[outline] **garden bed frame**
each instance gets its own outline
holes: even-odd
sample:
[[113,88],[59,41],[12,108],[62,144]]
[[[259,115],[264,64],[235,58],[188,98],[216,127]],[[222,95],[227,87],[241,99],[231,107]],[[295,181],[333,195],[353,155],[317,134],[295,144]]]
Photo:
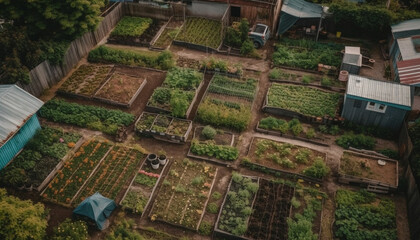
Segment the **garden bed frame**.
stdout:
[[345,93],[346,89],[346,88],[335,87],[329,86],[324,86],[316,84],[310,83],[306,84],[302,82],[298,82],[286,80],[269,78],[269,81],[273,82],[291,84],[306,86],[309,86],[321,88],[328,90],[333,91],[340,93]]
[[[205,84],[204,75],[206,74],[203,74],[203,78],[202,78],[201,82],[195,92],[193,99],[186,112],[185,119],[189,119],[191,112],[198,98],[199,93],[204,86]],[[171,111],[160,108],[161,107],[150,106],[150,102],[151,100],[150,98],[145,107],[145,111],[151,112],[154,113],[160,113],[169,114],[173,113]]]
[[[153,113],[143,112],[139,117],[133,126],[137,126],[138,123],[144,114],[149,114],[156,115],[154,120],[150,128],[150,129],[141,130],[141,131],[136,129],[135,131],[142,135],[149,136],[151,136],[157,139],[177,143],[185,143],[187,140],[190,133],[192,129],[192,121],[173,117],[171,116],[164,116],[172,118],[170,123],[169,124],[166,132],[158,132],[154,130],[150,130],[156,121],[157,117],[162,114]],[[174,120],[175,119],[181,121],[188,122],[189,126],[187,130],[183,136],[179,136],[170,134],[167,133],[169,129],[168,129]]]
[[[187,156],[188,157],[206,161],[210,163],[215,163],[229,167],[236,161],[226,161],[218,159],[214,157],[202,156],[196,155],[191,152],[191,145],[188,151]],[[223,132],[226,134],[230,134],[232,135],[231,142],[229,146],[233,147],[235,139],[235,135],[233,133],[229,132]],[[196,137],[196,132],[198,128],[204,128],[203,126],[199,126],[194,129],[193,138],[194,140]]]
[[[165,165],[163,167],[160,175],[151,191],[150,196],[141,214],[141,216],[145,215],[143,213],[147,211],[148,208],[153,197],[155,191],[160,182],[161,179],[164,174],[163,174],[168,165],[170,165],[173,163],[168,158],[167,161]],[[138,173],[143,167],[147,162],[147,159],[150,154],[144,158],[143,162],[139,168],[136,173],[133,177],[129,185],[122,198],[119,202],[118,204],[122,207],[122,203],[126,197],[128,193],[131,189],[134,182],[136,178],[139,173]],[[133,210],[130,208],[125,208],[127,209],[131,211]]]
[[[264,169],[274,173],[279,173],[284,176],[295,180],[300,179],[302,179],[306,181],[311,183],[320,184],[320,186],[323,182],[323,179],[318,179],[307,176],[302,174],[289,171],[280,169],[277,169],[269,167],[250,161],[249,165],[251,165],[248,167],[255,166],[255,170],[256,169],[260,171]],[[276,142],[281,142],[279,141],[266,138],[256,137],[252,137],[252,139],[249,146],[247,150],[247,154],[245,155],[249,156],[251,148],[252,148],[255,138],[259,138],[268,140]],[[327,157],[327,153],[321,153],[325,155],[323,159],[326,163]],[[318,150],[313,150],[309,148],[307,148],[313,151],[317,151]],[[301,147],[302,146],[296,145],[297,146]]]
[[[172,44],[172,41],[166,48],[162,48],[154,46],[157,41],[160,37],[162,33],[163,33],[165,29],[170,29],[175,30],[175,28],[169,27],[167,27],[171,21],[174,17],[175,16],[171,16],[169,19],[162,27],[155,36],[155,37],[151,42],[149,49],[151,50],[162,51],[169,49]],[[180,29],[183,27],[184,23],[183,23],[180,28]],[[175,39],[177,35],[178,37],[179,31],[175,37]]]
[[310,143],[322,146],[328,147],[329,145],[329,144],[325,142],[323,138],[320,138],[316,137],[312,139],[296,136],[295,136],[291,134],[284,134],[279,131],[270,130],[264,129],[259,127],[260,122],[258,122],[255,130],[258,132],[265,134],[276,136],[278,136],[286,138],[293,139]]
[[[227,194],[225,194],[225,196],[219,211],[219,213],[216,220],[212,237],[214,238],[216,237],[220,237],[228,239],[237,240],[249,240],[251,239],[241,236],[236,236],[232,234],[225,231],[219,229],[218,226],[220,220],[221,214],[227,199]],[[242,175],[240,176],[244,177],[249,178],[252,180],[255,180],[259,187],[259,183],[260,177]],[[250,206],[252,210],[258,193],[258,192],[254,194],[254,197]],[[230,191],[233,180],[231,179],[226,192],[228,193]],[[246,223],[247,227],[248,227],[250,216],[247,217]]]
[[[218,169],[219,168],[215,167],[215,173],[211,186],[209,190],[209,195],[207,198],[207,199],[204,204],[203,210],[198,223],[196,229],[192,229],[182,225],[174,223],[169,222],[164,220],[157,219],[154,221],[158,221],[164,223],[187,230],[198,231],[199,228],[203,219],[204,215],[206,212],[207,205],[211,197],[210,193],[212,192],[215,182],[217,177]],[[151,218],[153,210],[153,206],[148,215],[149,218]],[[160,188],[159,190],[161,190],[162,186],[162,184]]]
[[388,163],[392,163],[395,164],[395,178],[396,180],[395,185],[388,184],[377,180],[366,178],[349,175],[344,173],[340,171],[341,163],[341,158],[340,160],[338,170],[339,168],[339,173],[338,182],[346,184],[356,184],[362,187],[366,187],[368,191],[379,193],[390,193],[396,191],[398,188],[398,161],[384,157],[377,156],[371,154],[369,155],[363,153],[352,151],[345,150],[344,153],[348,153],[348,154],[357,156],[371,159],[375,161],[380,160],[384,161]]
[[328,124],[337,124],[341,123],[345,120],[337,114],[339,111],[342,100],[343,102],[342,98],[341,98],[337,108],[336,107],[335,117],[331,117],[327,116],[321,117],[311,116],[303,114],[289,110],[278,107],[270,106],[268,104],[269,100],[269,93],[271,86],[270,86],[267,91],[262,108],[263,111],[271,114],[293,118],[297,118],[302,121],[305,122],[309,123]]
[[53,178],[56,174],[59,169],[61,169],[65,161],[71,157],[79,148],[85,140],[83,136],[77,141],[77,142],[73,148],[66,154],[56,166],[48,175],[40,185],[36,188],[35,189],[39,192],[44,189]]

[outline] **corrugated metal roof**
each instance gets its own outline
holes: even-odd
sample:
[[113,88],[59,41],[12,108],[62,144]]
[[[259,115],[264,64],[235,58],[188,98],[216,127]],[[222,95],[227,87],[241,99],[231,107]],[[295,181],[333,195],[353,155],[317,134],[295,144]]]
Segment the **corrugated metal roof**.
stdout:
[[403,60],[409,60],[411,59],[420,58],[420,53],[418,52],[416,52],[412,37],[408,37],[410,38],[405,38],[399,39],[397,40],[398,44],[401,54]]
[[411,19],[391,26],[391,30],[395,40],[396,39],[397,39],[411,36],[420,34],[420,19]]
[[34,114],[43,106],[43,102],[30,94],[19,87],[15,85],[0,85],[0,146],[2,146],[10,137],[14,135],[17,130]]
[[406,85],[402,85],[397,83],[375,80],[356,75],[349,75],[346,94],[367,99],[375,100],[381,102],[394,104],[398,105],[411,107],[411,95],[410,86]]
[[281,11],[300,18],[321,18],[323,11],[323,9],[321,5],[316,4],[308,2],[301,0],[285,0],[281,9]]
[[414,59],[410,60],[397,62],[397,66],[399,79],[401,84],[415,85],[420,84],[420,58],[416,59]]

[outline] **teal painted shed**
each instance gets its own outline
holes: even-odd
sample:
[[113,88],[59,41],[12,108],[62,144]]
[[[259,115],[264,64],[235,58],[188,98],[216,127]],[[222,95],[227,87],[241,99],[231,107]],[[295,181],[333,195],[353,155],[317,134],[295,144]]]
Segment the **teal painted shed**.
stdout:
[[13,158],[26,144],[34,135],[39,128],[40,130],[40,125],[36,115],[36,112],[42,107],[43,102],[19,87],[15,85],[0,85],[0,169],[4,168]]

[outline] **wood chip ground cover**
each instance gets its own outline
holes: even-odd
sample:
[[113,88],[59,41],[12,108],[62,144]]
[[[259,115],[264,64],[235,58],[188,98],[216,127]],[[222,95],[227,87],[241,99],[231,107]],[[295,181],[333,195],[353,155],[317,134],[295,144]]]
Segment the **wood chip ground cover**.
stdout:
[[91,139],[85,142],[77,151],[72,158],[66,161],[62,168],[57,173],[57,174],[49,184],[42,196],[45,198],[58,203],[65,204],[70,204],[70,202],[79,189],[87,179],[100,161],[112,146],[110,143]]
[[132,98],[142,84],[146,79],[138,77],[130,76],[125,74],[117,73],[113,73],[109,81],[107,81],[105,85],[94,95],[102,98],[109,99],[121,103],[128,103]]
[[326,116],[335,117],[340,99],[340,94],[326,92],[318,89],[302,86],[274,84],[270,88],[268,94],[268,100],[267,107],[276,107],[296,112],[304,115],[321,117]]
[[119,203],[118,195],[125,186],[128,185],[139,165],[140,161],[144,159],[145,155],[138,150],[121,146],[114,146],[105,159],[101,162],[99,166],[72,203],[73,205],[77,205],[86,198],[97,192],[108,198],[112,199]]
[[222,40],[221,35],[222,25],[220,21],[213,20],[202,18],[193,17],[189,17],[184,24],[180,32],[176,38],[176,40],[200,45],[207,46],[217,49],[220,45]]
[[81,66],[71,75],[69,79],[66,80],[60,88],[59,91],[83,95],[88,96],[92,96],[95,92],[102,84],[106,79],[105,79],[112,69],[113,66],[109,65],[98,65],[86,64]]
[[216,168],[210,165],[200,163],[186,159],[182,160],[175,160],[172,164],[168,174],[165,179],[154,202],[150,215],[152,220],[158,220],[185,227],[189,229],[196,230],[206,206],[206,203],[210,195],[210,191],[216,174]]
[[259,138],[254,138],[252,145],[248,154],[248,157],[251,162],[254,163],[275,169],[283,170],[295,173],[301,173],[307,168],[311,166],[317,159],[325,161],[325,154],[311,149],[287,143],[279,142],[267,139]]

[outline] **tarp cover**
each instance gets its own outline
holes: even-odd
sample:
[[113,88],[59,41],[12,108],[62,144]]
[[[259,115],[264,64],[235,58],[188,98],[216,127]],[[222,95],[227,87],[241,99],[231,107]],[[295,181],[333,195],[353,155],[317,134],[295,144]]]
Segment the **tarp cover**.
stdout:
[[307,18],[321,18],[323,11],[323,7],[317,4],[311,3],[301,0],[285,0],[280,14],[281,16],[279,22],[278,33],[279,35],[284,33],[300,19]]
[[96,193],[91,196],[87,198],[82,202],[76,208],[72,213],[85,216],[95,221],[99,229],[102,230],[104,229],[104,225],[106,221],[106,217],[107,219],[116,207],[116,205],[114,201],[103,196],[99,193]]

